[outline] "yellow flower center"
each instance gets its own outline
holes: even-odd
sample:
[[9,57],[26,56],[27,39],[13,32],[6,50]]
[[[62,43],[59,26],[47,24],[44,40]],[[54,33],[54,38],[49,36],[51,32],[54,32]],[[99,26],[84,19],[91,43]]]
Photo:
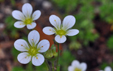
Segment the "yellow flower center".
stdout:
[[56,30],[56,34],[61,36],[66,35],[66,31],[61,29],[60,30]]
[[39,49],[37,49],[36,45],[35,47],[33,46],[32,48],[32,45],[28,51],[29,55],[33,57],[34,56],[35,56],[39,53]]
[[83,71],[81,69],[77,68],[75,68],[74,71]]
[[26,18],[24,21],[25,25],[31,24],[33,21],[31,18]]

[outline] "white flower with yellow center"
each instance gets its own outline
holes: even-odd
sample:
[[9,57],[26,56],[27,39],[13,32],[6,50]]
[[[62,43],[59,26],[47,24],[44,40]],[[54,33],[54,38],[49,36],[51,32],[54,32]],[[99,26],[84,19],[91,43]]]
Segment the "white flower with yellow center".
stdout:
[[68,67],[68,71],[86,71],[87,67],[87,64],[83,62],[84,63],[79,63],[79,61],[75,60],[72,62],[72,65]]
[[98,70],[101,71],[112,71],[111,67],[107,66],[104,70]]
[[23,64],[28,64],[26,63],[30,62],[31,58],[32,60],[32,64],[36,66],[40,66],[44,61],[45,60],[43,55],[39,53],[41,53],[46,52],[49,48],[50,44],[48,40],[44,39],[45,40],[41,40],[39,43],[40,36],[39,33],[35,30],[34,30],[30,32],[28,36],[28,40],[30,44],[28,44],[25,40],[21,39],[19,39],[14,42],[14,46],[17,50],[23,52],[21,53],[17,56],[18,61]]
[[71,15],[66,16],[63,21],[63,24],[61,24],[61,21],[59,17],[55,15],[51,15],[49,18],[50,23],[56,28],[49,27],[45,27],[43,30],[44,33],[48,35],[56,34],[55,39],[56,42],[60,43],[64,43],[66,40],[66,35],[69,36],[73,36],[79,33],[79,30],[75,29],[69,29],[73,27],[76,21],[75,17]]
[[12,13],[12,16],[16,19],[20,21],[15,22],[14,25],[16,28],[22,28],[26,25],[28,29],[32,29],[36,27],[36,23],[34,21],[38,19],[39,18],[41,14],[40,10],[37,10],[32,14],[33,9],[31,5],[29,3],[25,3],[22,7],[22,12],[18,10],[14,10]]

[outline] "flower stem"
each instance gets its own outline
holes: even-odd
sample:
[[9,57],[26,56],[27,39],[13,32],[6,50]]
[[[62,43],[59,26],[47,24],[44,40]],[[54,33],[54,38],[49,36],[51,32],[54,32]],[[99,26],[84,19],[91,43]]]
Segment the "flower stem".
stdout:
[[59,61],[60,53],[59,44],[57,42],[58,52],[57,63],[56,67],[56,71],[57,71],[58,67],[60,69],[59,65]]
[[48,71],[51,71],[51,69],[48,63],[47,59],[45,59],[46,64],[48,68]]
[[52,71],[54,71],[54,60],[52,63]]

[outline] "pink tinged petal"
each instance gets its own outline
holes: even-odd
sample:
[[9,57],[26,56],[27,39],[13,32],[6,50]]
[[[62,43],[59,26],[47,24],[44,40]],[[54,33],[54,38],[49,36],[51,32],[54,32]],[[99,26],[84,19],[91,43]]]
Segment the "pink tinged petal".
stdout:
[[69,66],[68,69],[68,71],[74,71],[74,67],[73,66]]
[[14,47],[19,51],[28,51],[29,47],[26,41],[22,39],[19,39],[14,42]]
[[55,37],[55,41],[58,43],[64,43],[66,40],[66,36],[62,36],[56,35]]
[[55,15],[51,15],[49,18],[50,23],[57,29],[60,29],[61,21],[59,17]]
[[79,32],[79,30],[75,29],[72,29],[68,30],[66,35],[71,36],[77,35]]
[[44,29],[43,27],[43,32],[48,35],[51,35],[55,33],[55,29],[51,27],[45,27]]
[[81,63],[80,66],[83,71],[86,71],[87,67],[87,64],[85,63]]
[[46,52],[49,48],[50,44],[48,40],[44,39],[45,40],[41,40],[38,45],[37,48],[41,49],[38,51],[40,52]]
[[32,46],[36,45],[38,42],[40,38],[40,36],[38,32],[39,31],[34,30],[32,31],[28,34],[28,40],[31,45]]
[[32,59],[32,64],[35,66],[39,66],[43,64],[44,60],[45,60],[43,55],[41,54],[37,54],[36,58],[34,55]]
[[31,22],[33,23],[27,25],[28,30],[29,29],[32,29],[36,27],[36,23],[35,22]]
[[22,21],[18,21],[14,23],[14,26],[17,28],[21,28],[25,27],[25,25]]
[[20,20],[24,20],[25,18],[22,12],[18,11],[19,10],[14,10],[12,13],[12,15],[15,19]]
[[30,17],[32,13],[33,9],[31,5],[32,4],[26,3],[22,6],[22,10],[23,14],[27,17]]
[[105,71],[112,71],[111,67],[107,66],[105,69]]
[[74,60],[72,63],[72,67],[73,66],[79,67],[80,64],[78,60]]
[[17,57],[18,61],[23,64],[26,64],[30,62],[31,58],[32,57],[27,55],[30,55],[26,52],[22,52],[24,53],[20,53]]
[[36,10],[33,14],[32,16],[33,20],[37,20],[41,15],[41,11],[40,10]]
[[63,21],[63,29],[67,30],[68,29],[74,26],[74,25],[76,21],[75,17],[71,15],[69,15],[65,17]]

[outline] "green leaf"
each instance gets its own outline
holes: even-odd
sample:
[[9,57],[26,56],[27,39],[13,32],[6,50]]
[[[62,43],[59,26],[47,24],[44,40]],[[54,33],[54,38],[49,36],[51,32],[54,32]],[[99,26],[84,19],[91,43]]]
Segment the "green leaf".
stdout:
[[12,71],[26,71],[21,67],[14,67],[13,66]]

